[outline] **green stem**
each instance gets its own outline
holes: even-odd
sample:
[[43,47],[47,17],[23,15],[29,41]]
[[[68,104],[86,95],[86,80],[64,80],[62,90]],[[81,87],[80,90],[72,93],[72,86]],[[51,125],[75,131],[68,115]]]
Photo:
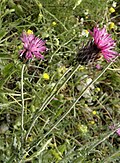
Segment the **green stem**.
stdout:
[[24,133],[24,90],[23,92],[24,84],[24,75],[23,77],[24,74],[25,64],[23,64],[21,74],[21,98],[22,102],[21,115],[21,152],[23,155],[23,151],[24,137],[23,139]]

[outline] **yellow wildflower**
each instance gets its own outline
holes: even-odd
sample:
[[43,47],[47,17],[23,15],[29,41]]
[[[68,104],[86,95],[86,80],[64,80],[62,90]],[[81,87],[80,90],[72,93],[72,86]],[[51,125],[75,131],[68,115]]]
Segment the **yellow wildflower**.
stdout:
[[44,73],[43,75],[43,79],[48,80],[50,79],[50,77],[48,73]]
[[114,22],[110,22],[109,27],[110,29],[114,29],[115,27],[115,26]]
[[57,24],[54,20],[52,23],[52,26],[56,26]]
[[95,115],[98,113],[95,111],[93,111],[92,114]]
[[67,68],[64,66],[60,66],[62,67],[57,68],[57,71],[60,76],[64,73],[66,72]]
[[86,134],[88,131],[88,129],[86,125],[80,125],[79,123],[78,128],[78,130],[81,131],[82,134]]
[[33,137],[31,136],[28,137],[28,142],[32,142],[33,141]]
[[88,129],[86,125],[80,125],[79,128],[82,133],[85,134],[88,132]]
[[100,92],[100,88],[98,86],[96,89],[96,92]]
[[40,12],[39,15],[39,19],[43,18],[43,16]]
[[79,71],[84,70],[86,68],[84,66],[80,66]]
[[110,13],[114,13],[115,11],[116,10],[112,7],[109,9]]
[[84,29],[82,31],[82,35],[88,37],[89,33],[88,30]]
[[89,122],[93,125],[95,124],[95,121],[93,121]]
[[33,31],[29,29],[27,32],[28,35],[33,34]]
[[87,104],[84,105],[86,109],[88,106]]

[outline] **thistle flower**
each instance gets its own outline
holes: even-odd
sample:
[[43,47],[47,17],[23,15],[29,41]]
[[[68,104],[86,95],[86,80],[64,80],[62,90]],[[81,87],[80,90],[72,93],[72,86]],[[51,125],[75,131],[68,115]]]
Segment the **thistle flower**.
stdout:
[[23,58],[27,59],[31,59],[35,57],[39,59],[39,58],[44,59],[44,56],[40,53],[44,53],[42,52],[46,51],[45,41],[44,41],[41,39],[37,37],[34,37],[36,36],[32,33],[28,32],[23,32],[21,39],[23,43],[23,50],[20,50],[20,57]]
[[96,27],[94,27],[93,32],[89,31],[91,35],[93,38],[93,40],[89,41],[86,46],[85,46],[81,49],[79,50],[78,55],[78,60],[88,64],[89,62],[94,61],[98,59],[102,56],[104,57],[106,61],[110,62],[118,53],[112,50],[115,48],[115,41],[111,38],[110,34],[107,33],[105,28],[100,29]]

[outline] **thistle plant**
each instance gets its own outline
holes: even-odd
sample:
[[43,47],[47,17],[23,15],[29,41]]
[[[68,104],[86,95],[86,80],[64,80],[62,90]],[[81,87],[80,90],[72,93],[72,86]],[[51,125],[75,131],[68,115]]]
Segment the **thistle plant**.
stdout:
[[[57,126],[71,111],[77,103],[89,88],[102,76],[115,60],[118,56],[118,53],[112,50],[115,46],[115,43],[110,36],[106,31],[106,30],[104,27],[101,31],[99,28],[94,28],[94,32],[90,32],[94,39],[94,40],[89,42],[85,47],[80,50],[78,55],[79,59],[84,59],[85,62],[89,60],[90,61],[94,59],[94,62],[98,57],[100,52],[102,56],[103,55],[107,62],[110,62],[103,70],[99,75],[95,77],[95,79],[90,82],[81,92],[80,95],[66,112],[63,116],[59,118],[59,119],[47,133],[42,137],[41,136],[29,147],[25,153],[23,151],[22,156],[22,157],[20,161],[23,161],[24,156],[25,158],[26,153],[30,152],[34,147],[39,145]],[[77,64],[75,68],[71,67],[67,70],[56,84],[50,93],[43,102],[43,103],[40,108],[36,111],[32,118],[32,120],[30,124],[30,126],[26,134],[25,136],[24,134],[24,143],[26,142],[33,128],[41,113],[41,111],[44,111],[49,104],[54,98],[56,94],[58,94],[61,89],[63,86],[65,84],[70,80],[75,73],[80,67],[82,65],[78,64]],[[33,45],[34,41],[33,39],[31,39],[32,36],[30,34],[30,39],[28,35],[29,40],[27,44],[27,45],[26,45],[24,45],[24,48],[28,48],[30,46],[27,46],[29,43],[30,45],[34,46],[36,45],[36,41],[35,41],[35,45]],[[33,54],[27,55],[29,53],[29,49],[27,54],[26,52],[26,58],[29,59],[33,57],[34,56],[34,52],[33,50]],[[22,132],[24,129],[23,125],[24,113],[24,109],[22,109]],[[49,74],[44,73],[43,76],[45,79],[49,80],[48,75]],[[43,48],[45,52],[45,48],[46,49],[42,41],[42,44],[39,44],[43,46],[42,51],[43,53]],[[32,157],[36,156],[38,155],[38,151],[35,155],[35,152]],[[25,44],[25,42],[22,38],[23,43]],[[32,158],[28,158],[27,161],[28,161]],[[39,52],[41,49],[41,47],[39,46],[36,47],[40,47]],[[62,84],[59,82],[63,80]],[[64,81],[63,78],[66,77],[66,78]],[[115,131],[118,133],[119,130]],[[69,71],[71,71],[70,75],[69,72]],[[32,44],[31,44],[31,40],[32,40]],[[92,51],[89,50],[93,49],[92,50]],[[40,57],[35,57],[38,58]]]
[[119,43],[119,5],[118,0],[114,1],[102,1],[76,0],[71,0],[68,5],[67,0],[45,0],[22,1],[10,0],[9,4],[7,0],[3,0],[0,4],[0,29],[0,99],[0,162],[4,162],[8,163],[17,162],[21,163],[26,162],[41,162],[45,163],[58,162],[62,163],[75,162],[119,162],[120,148],[119,150],[120,127],[119,119],[120,115],[119,109],[120,104],[119,95],[120,85],[119,62]]

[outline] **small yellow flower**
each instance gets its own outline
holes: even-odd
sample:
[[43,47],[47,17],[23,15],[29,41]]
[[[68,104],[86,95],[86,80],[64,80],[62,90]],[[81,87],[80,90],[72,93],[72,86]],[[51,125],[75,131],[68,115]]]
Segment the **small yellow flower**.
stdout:
[[33,141],[33,137],[31,136],[29,137],[28,138],[28,142],[32,142]]
[[44,17],[43,16],[40,12],[39,14],[39,17],[40,19]]
[[80,66],[79,71],[84,70],[86,68],[84,66]]
[[43,75],[43,79],[48,80],[50,79],[50,77],[48,73],[44,73]]
[[86,109],[88,106],[87,104],[84,105]]
[[110,22],[109,27],[110,29],[114,29],[115,27],[115,26],[114,22]]
[[88,30],[84,29],[82,31],[82,35],[88,37],[89,33]]
[[33,31],[29,29],[27,32],[28,35],[33,34]]
[[52,26],[56,26],[57,24],[54,20],[52,23]]
[[92,114],[95,115],[98,113],[95,111],[93,111]]
[[86,134],[88,131],[88,129],[86,125],[80,125],[79,123],[78,128],[78,130],[82,132],[82,134]]
[[95,124],[95,121],[93,121],[89,122],[93,125]]
[[19,51],[21,49],[22,49],[22,44],[18,46]]
[[85,33],[88,34],[89,34],[88,30],[85,30]]
[[58,68],[57,67],[57,71],[60,76],[66,72],[67,68],[64,66],[62,66]]
[[100,88],[98,86],[96,89],[96,92],[100,92]]
[[116,10],[112,7],[109,9],[110,13],[114,13],[115,11]]

